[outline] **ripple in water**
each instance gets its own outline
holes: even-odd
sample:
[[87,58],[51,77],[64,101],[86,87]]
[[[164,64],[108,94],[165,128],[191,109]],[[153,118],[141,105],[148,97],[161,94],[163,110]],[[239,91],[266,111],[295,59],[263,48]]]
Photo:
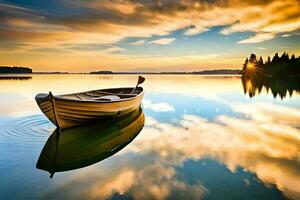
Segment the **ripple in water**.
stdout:
[[47,137],[52,133],[54,129],[52,124],[50,123],[48,119],[41,115],[32,115],[34,116],[29,116],[17,118],[12,120],[10,120],[4,124],[0,125],[0,133],[1,143],[20,143],[24,144],[26,143],[28,144],[44,142]]

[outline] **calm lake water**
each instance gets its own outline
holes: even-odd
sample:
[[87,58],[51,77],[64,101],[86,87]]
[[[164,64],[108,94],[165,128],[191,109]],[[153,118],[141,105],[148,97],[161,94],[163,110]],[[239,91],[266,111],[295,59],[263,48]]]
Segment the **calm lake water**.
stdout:
[[224,76],[164,76],[152,75],[146,76],[144,87],[146,92],[142,108],[129,116],[113,123],[91,125],[66,131],[60,135],[55,131],[55,127],[41,112],[35,102],[34,97],[37,93],[51,91],[55,94],[71,93],[88,90],[112,87],[135,86],[137,75],[35,75],[25,78],[0,77],[0,199],[160,199],[300,199],[300,94],[292,88],[283,88],[273,83],[268,89],[250,81],[242,81],[240,77]]

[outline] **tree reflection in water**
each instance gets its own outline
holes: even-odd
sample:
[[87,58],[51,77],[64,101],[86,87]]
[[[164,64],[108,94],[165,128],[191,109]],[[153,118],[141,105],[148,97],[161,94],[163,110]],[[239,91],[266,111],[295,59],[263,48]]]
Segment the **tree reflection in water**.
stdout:
[[291,76],[283,78],[274,77],[260,76],[256,76],[250,77],[246,76],[242,76],[241,79],[243,85],[244,91],[244,93],[249,95],[250,98],[254,97],[255,95],[259,95],[262,91],[264,87],[267,93],[271,92],[274,98],[278,96],[282,99],[286,98],[289,93],[290,98],[295,93],[299,93],[300,91],[300,78],[297,76]]

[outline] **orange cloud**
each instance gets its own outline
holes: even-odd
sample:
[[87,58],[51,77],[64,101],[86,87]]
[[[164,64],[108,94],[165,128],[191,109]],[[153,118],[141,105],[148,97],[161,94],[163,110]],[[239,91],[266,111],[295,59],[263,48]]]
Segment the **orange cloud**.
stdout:
[[[230,25],[221,32],[225,34],[248,31],[258,33],[259,35],[264,34],[275,35],[279,33],[291,32],[299,29],[300,25],[300,6],[298,0],[287,0],[283,1],[277,0],[262,4],[257,4],[253,5],[243,1],[236,1],[234,4],[217,2],[213,4],[203,3],[196,1],[163,1],[159,4],[155,3],[147,3],[143,1],[136,2],[130,1],[100,1],[95,0],[91,1],[76,1],[71,4],[73,4],[95,9],[95,12],[78,14],[74,16],[57,17],[56,19],[44,18],[37,20],[47,26],[56,26],[65,28],[69,34],[74,34],[74,29],[78,32],[94,32],[101,33],[98,38],[107,36],[112,33],[115,37],[114,41],[107,38],[107,42],[111,42],[120,40],[126,37],[149,37],[154,34],[161,35],[166,35],[173,31],[187,27],[193,26],[184,33],[188,35],[198,34],[208,30],[212,26],[217,26]],[[25,13],[30,16],[25,19],[9,19],[13,17],[6,13],[9,22],[7,24],[12,27],[24,24],[26,19],[26,26],[27,25],[37,21],[35,12],[26,10],[26,13],[20,8],[21,15]],[[249,40],[248,42],[264,41],[273,38],[272,37],[259,37],[259,40]],[[53,37],[54,41],[66,39],[58,37]],[[58,30],[57,34],[61,35]],[[101,13],[105,10],[105,14]],[[43,32],[40,36],[43,37]]]
[[[105,0],[96,0],[88,1],[77,0],[73,1],[63,1],[66,10],[80,7],[80,12],[73,13],[60,16],[54,16],[45,12],[34,10],[3,3],[0,4],[0,12],[1,16],[0,23],[0,43],[8,42],[17,43],[25,43],[29,45],[25,48],[21,48],[15,49],[19,54],[14,54],[16,58],[20,53],[25,59],[17,63],[15,59],[10,59],[11,64],[21,64],[31,56],[29,54],[37,49],[46,48],[60,49],[59,54],[67,54],[67,51],[77,57],[71,50],[66,48],[63,44],[87,44],[91,43],[106,44],[115,44],[129,37],[151,37],[155,35],[167,37],[171,33],[177,30],[186,29],[183,35],[193,35],[200,34],[207,31],[212,27],[219,26],[226,26],[221,30],[221,34],[227,35],[239,32],[253,32],[254,35],[239,41],[240,45],[251,43],[259,43],[284,35],[290,34],[300,29],[300,5],[298,0],[243,1],[242,0],[228,1],[217,0],[212,3],[192,0],[185,1],[177,0],[148,1],[142,0],[135,1],[123,0],[117,0],[113,1]],[[154,44],[167,44],[174,42],[175,38],[164,38],[150,42]],[[82,51],[82,60],[75,63],[84,63],[87,59],[86,54]],[[41,65],[39,61],[32,59],[31,66]],[[72,60],[68,60],[62,64],[70,68]],[[237,67],[236,63],[225,63],[223,67],[232,66]],[[216,61],[209,65],[204,63],[207,66],[214,65],[220,66],[221,61]],[[43,60],[42,65],[52,65],[49,61]],[[137,43],[132,43],[132,45],[140,45],[146,42],[141,40]],[[99,52],[94,52],[94,61],[99,56]],[[131,62],[121,63],[125,67],[131,65]],[[106,54],[116,53],[115,50],[106,52]],[[104,55],[103,57],[109,57],[111,61],[115,58]],[[1,64],[5,64],[4,60],[8,60],[3,58]],[[112,65],[120,65],[116,61]],[[158,62],[163,63],[164,58]],[[195,63],[189,62],[190,66]],[[61,62],[54,65],[61,65]],[[96,65],[95,61],[92,65]],[[119,52],[124,50],[119,49]]]

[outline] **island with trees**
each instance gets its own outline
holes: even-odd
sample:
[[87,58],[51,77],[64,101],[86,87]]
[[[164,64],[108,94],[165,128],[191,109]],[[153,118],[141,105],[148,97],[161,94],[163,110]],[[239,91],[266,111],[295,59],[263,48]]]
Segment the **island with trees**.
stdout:
[[284,52],[280,57],[277,52],[272,58],[272,60],[270,56],[268,57],[266,62],[264,62],[262,57],[260,55],[259,59],[255,54],[251,54],[249,58],[246,58],[242,71],[243,76],[274,76],[279,77],[292,76],[296,75],[299,76],[300,74],[300,56],[298,57],[297,57],[293,54],[290,58],[288,53]]
[[12,66],[14,67],[6,66],[0,66],[0,74],[32,74],[33,72],[31,68],[26,67]]
[[91,74],[114,74],[112,71],[104,70],[100,71],[95,71],[89,73]]
[[288,53],[284,52],[280,57],[277,52],[272,58],[268,57],[266,62],[264,62],[262,57],[258,58],[255,54],[251,54],[249,58],[246,58],[244,65],[243,63],[242,76],[241,78],[244,89],[245,94],[248,94],[251,98],[258,94],[262,92],[263,88],[265,88],[266,92],[271,92],[274,98],[279,97],[283,100],[287,95],[291,96],[295,93],[300,93],[300,58],[293,55],[290,57]]

